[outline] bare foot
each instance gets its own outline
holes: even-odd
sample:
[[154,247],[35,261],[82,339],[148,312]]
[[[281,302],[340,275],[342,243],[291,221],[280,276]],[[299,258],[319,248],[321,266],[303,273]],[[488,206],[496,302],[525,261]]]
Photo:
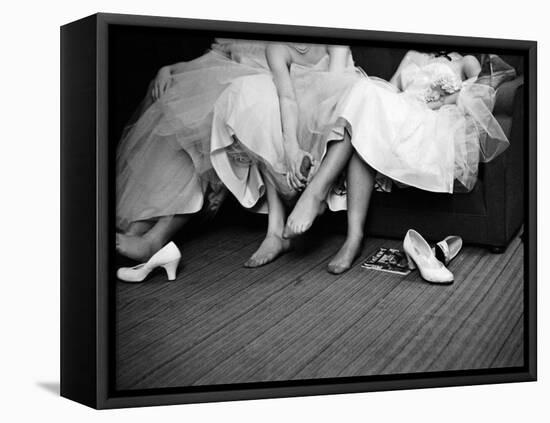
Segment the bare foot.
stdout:
[[306,232],[312,225],[316,217],[324,212],[326,208],[326,203],[324,198],[319,197],[314,194],[310,193],[306,190],[299,199],[287,220],[283,235],[283,238],[293,238]]
[[327,267],[328,272],[337,275],[343,273],[351,268],[352,264],[359,255],[361,251],[362,241],[362,237],[359,237],[351,239],[348,238],[340,249],[330,262]]
[[146,237],[126,234],[116,234],[116,251],[122,255],[138,261],[146,261],[157,251],[162,247],[152,240]]
[[266,237],[258,249],[247,261],[244,266],[248,268],[253,268],[262,266],[273,261],[278,257],[291,249],[291,240],[284,239],[279,236],[272,234],[267,234]]

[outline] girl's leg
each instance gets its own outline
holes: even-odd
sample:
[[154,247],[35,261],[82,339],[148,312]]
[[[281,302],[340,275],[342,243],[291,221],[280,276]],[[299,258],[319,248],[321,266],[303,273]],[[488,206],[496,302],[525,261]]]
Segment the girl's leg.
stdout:
[[344,272],[351,268],[353,262],[360,253],[364,234],[364,227],[370,200],[374,184],[374,172],[371,167],[367,164],[354,152],[348,166],[347,179],[347,216],[348,220],[347,235],[346,239],[343,245],[328,265],[327,269],[330,273],[339,274]]
[[[178,196],[184,196],[188,213],[172,214],[133,223],[125,234],[116,234],[116,248],[119,253],[130,258],[141,261],[146,261],[161,248],[172,239],[173,235],[186,224],[192,215],[202,207],[204,199],[204,190],[199,176],[196,172],[189,154],[183,150],[177,152],[177,161],[169,161],[173,150],[169,149],[158,155],[154,155],[149,158],[151,167],[160,169],[164,166],[170,169],[176,177],[168,180],[165,174],[160,173],[160,177],[153,172],[153,180],[160,181],[160,187],[164,188],[168,184],[178,180],[178,186],[171,187],[171,192]],[[169,213],[159,207],[158,214]]]
[[348,162],[353,150],[347,130],[342,141],[332,142],[329,146],[326,154],[320,165],[318,170],[300,197],[287,221],[284,233],[284,238],[291,238],[303,233],[309,229],[313,223],[315,218],[324,211],[325,201],[330,189]]
[[116,248],[119,253],[134,260],[143,261],[147,260],[167,243],[171,240],[175,233],[183,227],[192,215],[186,214],[184,215],[167,216],[159,218],[156,222],[148,231],[141,235],[117,234],[116,239]]
[[266,237],[258,249],[245,264],[245,267],[254,268],[267,264],[286,252],[291,248],[291,241],[283,238],[283,233],[286,215],[284,206],[274,185],[268,178],[263,178],[266,182],[266,193],[269,211],[268,218],[268,227]]
[[156,221],[150,220],[145,220],[141,221],[138,221],[131,223],[128,229],[125,233],[127,235],[133,235],[140,236],[144,234],[148,231],[154,226],[155,222]]

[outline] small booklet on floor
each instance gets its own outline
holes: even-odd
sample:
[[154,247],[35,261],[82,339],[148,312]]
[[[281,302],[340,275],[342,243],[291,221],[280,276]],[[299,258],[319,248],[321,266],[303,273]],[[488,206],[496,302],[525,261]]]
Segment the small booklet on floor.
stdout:
[[362,268],[387,272],[405,275],[409,274],[412,271],[408,268],[407,259],[404,253],[398,249],[386,248],[382,247],[367,259],[361,266]]

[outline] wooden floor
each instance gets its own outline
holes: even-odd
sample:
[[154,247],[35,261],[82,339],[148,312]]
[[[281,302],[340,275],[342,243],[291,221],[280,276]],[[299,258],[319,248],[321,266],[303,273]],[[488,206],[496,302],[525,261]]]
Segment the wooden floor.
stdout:
[[[456,282],[449,286],[434,286],[423,282],[417,272],[403,276],[361,269],[359,262],[352,270],[341,276],[330,275],[324,268],[343,240],[341,235],[314,236],[309,241],[310,248],[295,251],[260,269],[247,269],[241,266],[262,240],[262,232],[258,228],[228,227],[195,237],[182,245],[182,266],[175,282],[167,282],[163,273],[156,273],[143,284],[116,283],[116,385],[118,389],[136,389],[319,378],[522,366],[523,362],[523,244],[516,238],[503,255],[495,255],[480,247],[468,247],[449,265]],[[400,246],[398,241],[372,238],[366,243],[361,259],[365,258],[381,246]]]

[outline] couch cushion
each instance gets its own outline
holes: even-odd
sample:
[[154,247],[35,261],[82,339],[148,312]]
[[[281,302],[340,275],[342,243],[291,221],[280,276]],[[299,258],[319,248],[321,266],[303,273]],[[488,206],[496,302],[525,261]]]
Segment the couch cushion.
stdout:
[[499,115],[495,115],[495,117],[502,129],[507,138],[510,139],[511,130],[512,124],[512,117],[507,115],[501,114],[497,114]]
[[523,85],[524,81],[524,77],[520,76],[513,80],[504,83],[497,89],[496,94],[494,111],[495,115],[501,114],[505,114],[511,116],[513,112],[514,101],[517,91],[521,89]]
[[524,57],[520,55],[500,55],[501,58],[507,63],[516,69],[517,75],[523,75],[524,73]]
[[483,182],[478,180],[472,191],[468,193],[452,194],[434,193],[409,187],[403,188],[398,188],[394,187],[391,193],[381,192],[375,192],[373,196],[373,207],[390,208],[400,208],[416,212],[428,209],[433,212],[442,212],[458,214],[485,215],[486,211],[485,207]]

